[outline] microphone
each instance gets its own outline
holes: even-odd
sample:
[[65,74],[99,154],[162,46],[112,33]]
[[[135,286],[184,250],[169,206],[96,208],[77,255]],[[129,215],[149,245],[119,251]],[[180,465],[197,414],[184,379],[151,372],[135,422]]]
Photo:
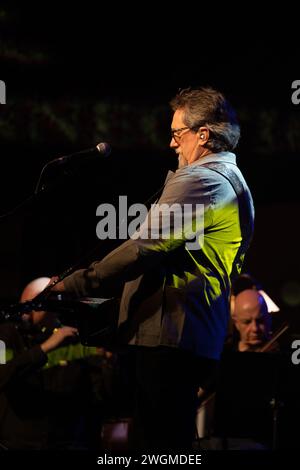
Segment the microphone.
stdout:
[[111,151],[111,147],[108,143],[102,142],[103,143],[99,143],[96,147],[85,150],[68,155],[57,158],[47,163],[47,166],[51,164],[62,164],[67,163],[70,161],[74,161],[79,160],[83,158],[100,157],[107,157],[110,155]]
[[81,161],[86,158],[97,157],[108,157],[111,152],[111,147],[108,143],[102,142],[104,143],[99,143],[96,147],[78,152],[68,155],[60,157],[50,161],[44,165],[40,174],[35,190],[34,194],[37,195],[41,191],[45,190],[45,185],[42,186],[42,182],[44,175],[48,169],[54,166],[71,162]]

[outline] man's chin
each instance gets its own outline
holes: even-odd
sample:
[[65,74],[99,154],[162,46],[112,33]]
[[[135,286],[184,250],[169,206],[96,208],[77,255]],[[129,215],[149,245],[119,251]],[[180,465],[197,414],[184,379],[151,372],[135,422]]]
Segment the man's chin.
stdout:
[[178,169],[182,168],[186,166],[187,166],[187,162],[181,154],[178,154]]
[[31,331],[33,327],[33,324],[31,318],[30,320],[26,319],[22,319],[22,329],[26,331]]
[[263,344],[263,340],[260,338],[256,338],[258,339],[253,339],[248,341],[248,345],[253,346],[259,346]]

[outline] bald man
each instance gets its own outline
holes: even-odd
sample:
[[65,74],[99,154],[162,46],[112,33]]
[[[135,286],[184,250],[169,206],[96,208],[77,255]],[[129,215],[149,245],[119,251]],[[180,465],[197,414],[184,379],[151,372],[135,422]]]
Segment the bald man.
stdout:
[[239,334],[238,351],[242,352],[247,351],[259,351],[262,346],[270,339],[271,329],[271,316],[268,311],[267,305],[262,295],[257,290],[247,289],[238,294],[235,299],[233,318],[234,324]]
[[[21,295],[20,301],[23,302],[29,301],[35,298],[38,294],[42,292],[49,283],[50,278],[46,277],[42,277],[34,280],[29,283],[24,289]],[[47,314],[45,311],[31,311],[30,313],[26,313],[21,316],[23,321],[31,323],[32,325],[36,325],[40,323],[44,319]]]
[[[0,339],[6,344],[6,364],[0,364],[0,449],[60,449],[85,448],[95,445],[100,424],[100,411],[98,405],[98,393],[103,393],[103,379],[101,358],[95,348],[87,348],[80,344],[76,328],[58,325],[55,314],[43,311],[33,312],[22,315],[22,321],[15,323],[1,323],[0,328]],[[49,278],[39,278],[29,283],[22,292],[21,301],[31,300],[45,288],[49,282]]]
[[[78,331],[76,328],[68,326],[64,326],[60,328],[55,328],[57,325],[56,316],[51,313],[43,311],[32,311],[29,313],[23,314],[22,319],[25,323],[35,326],[39,325],[41,322],[45,322],[49,326],[53,325],[51,337],[50,335],[47,340],[43,342],[40,346],[43,352],[47,353],[55,349],[68,337],[72,337],[77,335]],[[30,282],[24,289],[21,295],[21,302],[28,301],[34,299],[37,295],[43,291],[45,287],[49,284],[50,278],[46,277],[41,277]]]

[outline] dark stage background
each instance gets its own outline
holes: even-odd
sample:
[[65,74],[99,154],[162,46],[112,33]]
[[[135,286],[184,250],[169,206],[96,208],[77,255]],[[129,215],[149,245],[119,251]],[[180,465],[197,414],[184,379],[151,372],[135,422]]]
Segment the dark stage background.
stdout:
[[[298,220],[300,207],[298,174],[300,146],[300,106],[292,103],[292,82],[299,77],[296,30],[290,23],[284,38],[279,32],[285,20],[258,19],[246,6],[239,20],[219,13],[217,22],[210,7],[173,6],[169,15],[164,17],[158,9],[141,6],[131,10],[124,5],[116,7],[114,12],[73,6],[56,8],[46,2],[38,6],[0,7],[1,42],[0,77],[6,84],[6,104],[0,106],[1,171],[0,176],[0,212],[4,215],[32,194],[44,164],[54,158],[94,146],[99,142],[109,142],[113,150],[109,160],[88,160],[68,170],[44,197],[31,200],[13,213],[0,219],[1,299],[17,299],[22,287],[30,280],[41,275],[53,276],[80,259],[96,242],[96,207],[103,202],[116,202],[119,195],[128,195],[128,203],[145,201],[162,184],[168,169],[176,167],[176,160],[169,147],[170,112],[167,104],[180,87],[209,84],[222,90],[237,109],[241,121],[242,137],[237,153],[239,164],[252,190],[256,207],[256,226],[255,235],[244,269],[251,272],[286,313],[298,317],[300,301],[300,282],[298,244],[299,236]],[[104,242],[91,259],[103,256],[112,246],[112,242]]]

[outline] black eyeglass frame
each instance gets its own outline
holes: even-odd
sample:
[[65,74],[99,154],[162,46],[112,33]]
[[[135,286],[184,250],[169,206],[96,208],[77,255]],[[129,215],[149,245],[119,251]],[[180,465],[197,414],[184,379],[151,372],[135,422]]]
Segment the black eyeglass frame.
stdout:
[[181,135],[176,135],[176,133],[183,131],[188,129],[194,131],[196,129],[198,130],[200,126],[194,126],[192,127],[186,126],[184,127],[175,129],[171,129],[171,135],[172,139],[180,139]]

